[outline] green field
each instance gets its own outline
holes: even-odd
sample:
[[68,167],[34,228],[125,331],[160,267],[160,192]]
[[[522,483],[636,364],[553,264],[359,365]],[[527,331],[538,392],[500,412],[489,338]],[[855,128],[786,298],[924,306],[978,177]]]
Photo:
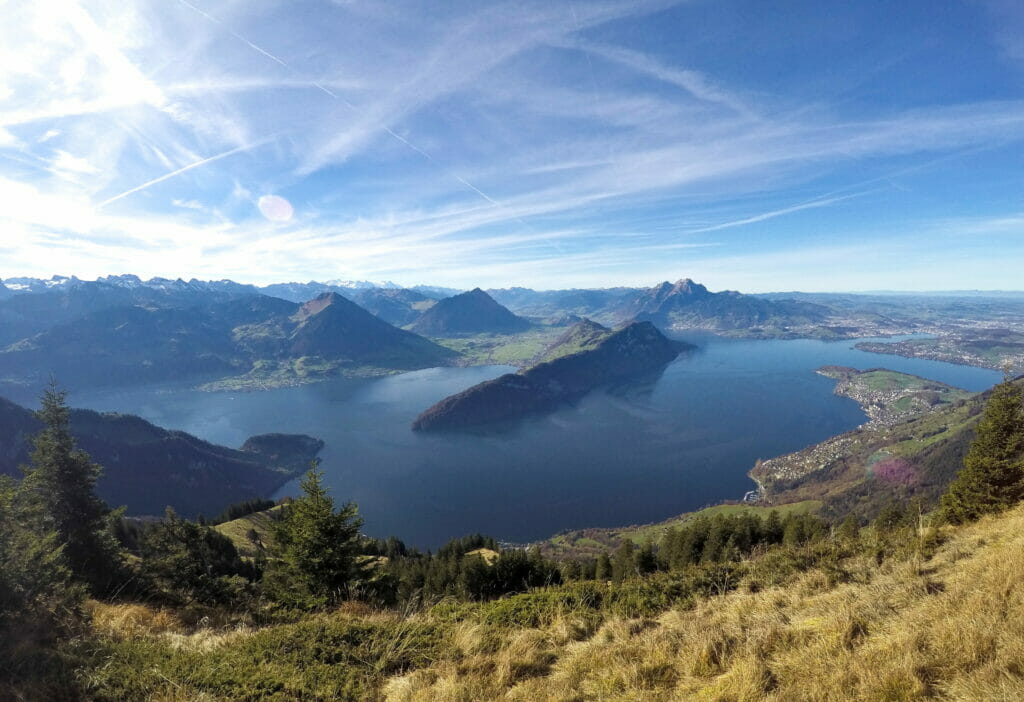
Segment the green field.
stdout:
[[258,537],[258,541],[266,548],[270,548],[274,545],[272,526],[281,508],[279,505],[268,510],[258,512],[233,520],[216,525],[214,529],[231,540],[241,556],[253,558],[260,554],[259,546],[249,536],[254,533]]
[[501,365],[524,366],[543,353],[547,347],[566,331],[566,327],[539,327],[517,334],[480,334],[462,337],[432,339],[435,343],[463,354],[458,363],[465,366],[486,365]]
[[340,361],[330,361],[313,357],[303,357],[284,361],[263,360],[257,361],[251,370],[242,375],[226,378],[201,385],[199,389],[205,391],[247,391],[262,390],[303,385],[322,381],[334,377],[375,377],[400,373],[402,370],[359,365],[345,365]]

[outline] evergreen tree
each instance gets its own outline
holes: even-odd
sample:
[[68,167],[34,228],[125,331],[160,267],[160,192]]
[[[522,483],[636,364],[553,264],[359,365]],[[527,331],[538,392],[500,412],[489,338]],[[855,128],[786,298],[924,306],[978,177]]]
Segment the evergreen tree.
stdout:
[[313,608],[335,603],[347,596],[352,585],[365,574],[356,559],[360,544],[359,529],[362,524],[356,504],[346,503],[337,512],[333,501],[322,484],[323,473],[314,464],[301,482],[303,495],[284,508],[282,518],[273,525],[278,557],[269,563],[265,582],[270,593],[281,602],[303,608]]
[[595,565],[595,574],[594,576],[596,580],[608,580],[612,575],[612,565],[611,560],[607,552],[602,552],[597,559]]
[[806,536],[803,521],[789,514],[783,523],[784,526],[782,543],[787,546],[791,547],[803,544],[806,540]]
[[651,541],[646,541],[636,555],[636,569],[641,574],[648,574],[654,572],[658,569],[658,561]]
[[612,563],[612,580],[616,583],[620,583],[624,580],[637,574],[635,551],[634,543],[627,537],[616,551]]
[[998,512],[1024,499],[1024,400],[1019,390],[1008,380],[995,387],[987,403],[963,467],[942,499],[942,513],[952,523],[971,521],[987,513]]
[[95,492],[95,486],[102,470],[86,453],[76,448],[70,429],[70,412],[66,402],[66,392],[58,389],[53,381],[41,397],[41,408],[37,415],[45,426],[34,440],[34,450],[20,491],[41,520],[45,530],[54,532],[63,549],[64,558],[73,576],[97,593],[103,593],[121,577],[121,561],[118,546],[113,534],[111,512]]
[[686,527],[678,539],[676,553],[673,567],[682,568],[700,561],[711,527],[710,520],[701,515]]
[[259,576],[256,568],[240,558],[231,540],[208,526],[181,519],[168,507],[164,519],[147,531],[142,544],[142,571],[164,591],[181,598],[187,603],[194,601],[209,605],[238,604],[245,593],[244,580],[253,581]]
[[724,518],[720,515],[716,515],[711,524],[704,544],[701,556],[701,561],[707,563],[713,563],[719,561],[728,540],[729,532],[729,526]]
[[564,582],[581,580],[583,576],[583,568],[579,560],[573,559],[565,560],[561,565],[561,577]]

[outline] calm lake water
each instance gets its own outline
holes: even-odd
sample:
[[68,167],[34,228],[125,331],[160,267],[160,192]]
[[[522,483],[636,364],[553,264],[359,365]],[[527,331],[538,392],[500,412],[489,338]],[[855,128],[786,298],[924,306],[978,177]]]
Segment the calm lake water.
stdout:
[[[165,386],[102,392],[73,392],[72,405],[137,414],[161,426],[183,430],[214,442],[238,447],[249,435],[268,432],[306,433],[326,440],[322,457],[327,481],[336,498],[358,502],[370,536],[397,536],[420,547],[434,547],[451,538],[478,531],[509,541],[529,541],[569,528],[651,522],[725,499],[738,499],[753,486],[746,474],[756,460],[794,451],[860,425],[866,418],[854,401],[833,395],[834,382],[812,372],[826,363],[864,368],[883,366],[979,391],[1001,380],[998,372],[924,360],[870,354],[852,349],[853,342],[787,341],[742,341],[684,335],[700,349],[676,360],[659,376],[593,393],[574,406],[488,435],[424,435],[411,432],[410,422],[424,409],[445,396],[510,370],[504,367],[441,368],[376,379],[334,381],[302,387],[247,393],[207,393]],[[285,486],[278,495],[296,493],[295,483]]]

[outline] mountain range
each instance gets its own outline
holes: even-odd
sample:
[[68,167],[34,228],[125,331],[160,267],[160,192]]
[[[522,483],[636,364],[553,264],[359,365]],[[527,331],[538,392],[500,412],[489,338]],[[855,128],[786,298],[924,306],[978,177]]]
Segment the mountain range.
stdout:
[[621,313],[626,317],[639,320],[647,320],[665,329],[704,329],[718,331],[742,329],[752,332],[774,329],[785,331],[794,326],[804,326],[825,323],[831,311],[823,305],[786,299],[772,300],[742,294],[734,291],[710,292],[706,287],[687,278],[673,284],[666,282],[626,299]]
[[146,286],[121,286],[99,281],[31,294],[19,294],[0,302],[0,320],[5,322],[0,340],[0,381],[37,385],[53,374],[64,383],[82,386],[121,384],[187,378],[212,379],[248,373],[260,362],[292,367],[299,359],[327,374],[357,367],[403,370],[444,365],[458,354],[391,325],[337,293],[324,293],[303,305],[221,284],[203,291],[188,283],[161,290]]
[[[273,434],[250,437],[239,450],[209,443],[184,432],[166,430],[136,416],[72,409],[71,429],[78,446],[105,469],[97,485],[97,492],[109,505],[126,506],[129,515],[161,515],[168,505],[184,516],[217,515],[229,504],[250,499],[267,497],[288,480],[306,469],[322,448],[323,442],[310,436]],[[0,474],[21,477],[20,466],[27,464],[31,451],[31,438],[43,426],[34,412],[0,397]]]
[[439,298],[429,296],[415,290],[400,288],[395,289],[383,288],[372,288],[364,290],[356,291],[349,297],[356,303],[376,316],[393,325],[401,327],[414,323],[424,312],[437,303]]
[[[746,295],[731,291],[713,292],[689,279],[648,288],[575,289],[544,291],[516,288],[462,292],[426,286],[404,289],[392,283],[341,281],[275,284],[259,287],[227,280],[205,281],[117,275],[86,282],[75,277],[9,278],[0,283],[0,384],[37,385],[51,375],[70,385],[123,384],[185,378],[220,383],[217,387],[252,388],[308,381],[340,373],[359,374],[401,371],[449,364],[483,362],[474,358],[457,359],[470,347],[453,344],[457,352],[422,337],[449,339],[485,334],[501,337],[534,330],[542,337],[585,318],[611,326],[645,320],[664,330],[699,329],[746,336],[851,335],[861,327],[834,325],[833,315],[860,315],[843,306],[839,314],[823,299]],[[890,315],[865,312],[875,331],[886,328]]]

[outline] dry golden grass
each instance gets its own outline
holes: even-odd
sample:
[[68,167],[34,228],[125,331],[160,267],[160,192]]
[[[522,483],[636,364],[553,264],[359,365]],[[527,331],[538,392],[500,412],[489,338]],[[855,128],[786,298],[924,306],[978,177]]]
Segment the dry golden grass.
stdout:
[[496,638],[479,624],[464,623],[454,632],[450,654],[429,667],[389,680],[384,691],[389,702],[482,702],[499,699],[526,702],[620,701],[625,702],[728,701],[953,700],[1024,701],[1024,509],[951,532],[950,538],[929,561],[912,560],[877,566],[867,561],[846,565],[855,571],[853,582],[834,586],[824,572],[810,571],[788,586],[754,593],[741,591],[703,601],[692,610],[667,612],[653,620],[610,619],[593,633],[567,615],[545,628],[509,630]]
[[124,639],[172,632],[177,633],[184,632],[187,628],[177,615],[168,610],[150,607],[140,604],[112,604],[91,600],[86,605],[86,612],[93,628],[96,632],[113,639]]
[[166,609],[149,607],[141,604],[111,604],[91,600],[87,604],[86,611],[89,616],[91,626],[94,632],[116,641],[139,638],[162,639],[174,647],[202,651],[209,651],[252,632],[253,628],[245,624],[220,625],[204,620],[191,627],[176,614]]

